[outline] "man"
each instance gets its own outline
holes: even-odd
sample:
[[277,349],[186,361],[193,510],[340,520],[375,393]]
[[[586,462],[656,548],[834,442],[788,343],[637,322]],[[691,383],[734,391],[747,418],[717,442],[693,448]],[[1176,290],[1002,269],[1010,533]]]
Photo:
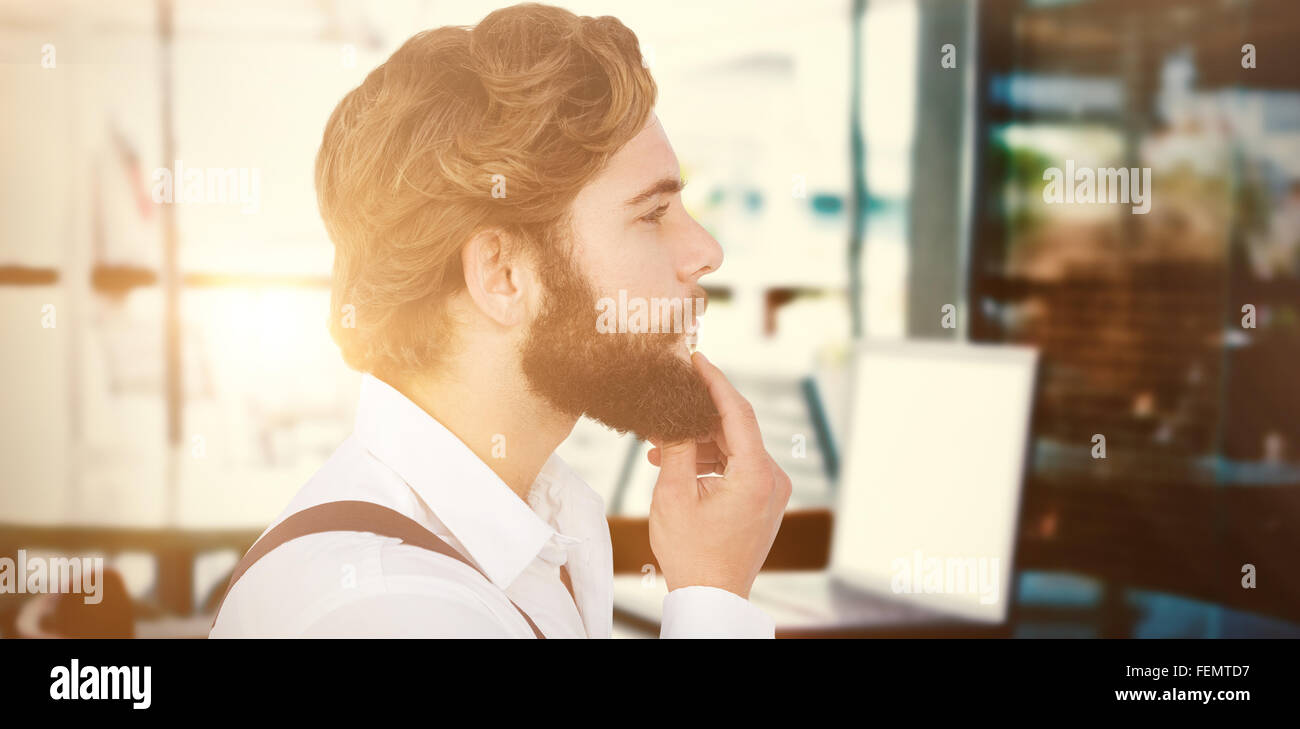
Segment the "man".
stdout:
[[[331,530],[293,538],[263,554],[233,583],[210,633],[218,636],[609,637],[612,617],[612,553],[602,500],[553,454],[582,414],[654,442],[649,460],[660,467],[650,514],[651,545],[668,588],[661,636],[773,636],[773,623],[746,598],[772,543],[790,493],[790,480],[765,451],[752,409],[714,365],[687,345],[705,294],[698,281],[721,265],[721,247],[682,207],[680,167],[653,109],[657,91],[631,32],[615,19],[582,17],[548,6],[521,5],[491,13],[475,28],[445,27],[416,34],[340,102],[326,128],[315,171],[320,209],[335,247],[331,330],[349,365],[365,373],[355,432],[293,499],[276,524],[323,503],[361,500],[397,511],[452,546],[448,555],[362,530]],[[633,316],[611,328],[606,301],[677,301],[653,328]]]

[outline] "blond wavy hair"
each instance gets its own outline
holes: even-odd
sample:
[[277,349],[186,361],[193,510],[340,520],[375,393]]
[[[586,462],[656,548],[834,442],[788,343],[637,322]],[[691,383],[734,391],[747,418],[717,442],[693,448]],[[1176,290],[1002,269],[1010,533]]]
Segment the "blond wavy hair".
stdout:
[[[581,17],[560,8],[527,3],[492,12],[475,27],[448,26],[417,33],[343,98],[329,118],[316,161],[315,180],[320,212],[335,249],[332,279],[330,331],[350,368],[394,378],[435,367],[454,339],[445,304],[464,284],[458,252],[477,231],[496,226],[544,256],[567,255],[553,245],[574,197],[648,121],[658,89],[643,61],[636,36],[614,17]],[[493,197],[493,188],[502,181],[505,197]]]

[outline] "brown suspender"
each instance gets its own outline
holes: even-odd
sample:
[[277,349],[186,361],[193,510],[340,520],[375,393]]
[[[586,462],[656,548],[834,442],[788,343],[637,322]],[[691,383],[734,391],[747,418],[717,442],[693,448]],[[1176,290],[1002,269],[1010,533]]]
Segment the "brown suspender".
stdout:
[[[442,539],[412,519],[396,511],[371,502],[351,500],[323,503],[296,513],[287,518],[256,542],[237,565],[218,606],[217,614],[233,586],[254,563],[277,547],[296,538],[312,534],[336,531],[372,532],[381,536],[399,538],[402,542],[453,558],[484,574],[481,570]],[[529,616],[512,601],[511,603],[528,624],[537,638],[544,639],[544,635]]]

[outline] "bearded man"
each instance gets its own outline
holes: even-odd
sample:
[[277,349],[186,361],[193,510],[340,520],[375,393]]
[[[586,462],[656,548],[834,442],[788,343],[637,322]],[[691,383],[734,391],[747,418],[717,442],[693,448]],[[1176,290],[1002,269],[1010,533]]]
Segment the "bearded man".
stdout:
[[[751,406],[688,340],[706,295],[699,280],[722,265],[721,246],[682,208],[680,165],[653,110],[657,91],[633,33],[612,17],[590,18],[537,4],[495,11],[474,28],[444,27],[416,34],[340,102],[327,124],[315,168],[320,211],[335,248],[330,329],[348,365],[364,374],[354,432],[304,486],[236,569],[211,636],[454,637],[609,637],[612,623],[612,552],[602,499],[553,453],[582,415],[654,443],[649,460],[660,468],[650,514],[651,545],[667,587],[661,636],[772,637],[773,622],[746,598],[769,551],[790,494],[790,480],[765,451]],[[686,321],[651,328],[598,326],[602,300],[683,301]]]

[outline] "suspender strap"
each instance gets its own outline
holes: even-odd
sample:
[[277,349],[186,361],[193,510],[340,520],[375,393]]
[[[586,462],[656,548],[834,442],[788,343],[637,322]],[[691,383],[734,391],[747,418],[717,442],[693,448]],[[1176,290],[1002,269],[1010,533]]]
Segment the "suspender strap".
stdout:
[[[253,564],[279,546],[298,537],[319,533],[338,531],[371,532],[384,537],[399,538],[402,542],[447,556],[469,566],[487,579],[480,569],[445,541],[414,520],[396,511],[371,502],[350,500],[323,503],[296,513],[282,521],[256,542],[236,566],[218,607],[217,614],[233,586]],[[511,600],[513,605],[539,639],[546,637],[526,613]]]

